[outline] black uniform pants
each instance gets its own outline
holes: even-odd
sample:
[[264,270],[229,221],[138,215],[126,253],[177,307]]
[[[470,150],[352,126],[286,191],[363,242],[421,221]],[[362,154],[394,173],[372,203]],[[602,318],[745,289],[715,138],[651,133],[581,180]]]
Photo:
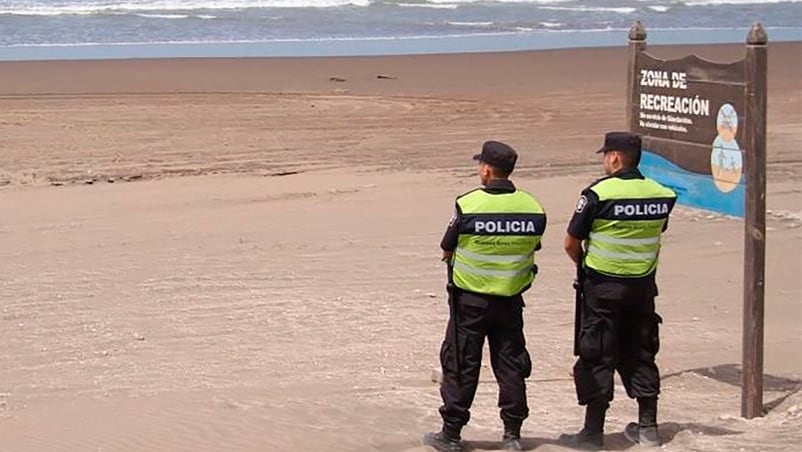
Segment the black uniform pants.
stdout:
[[491,363],[499,388],[498,404],[502,420],[506,423],[521,423],[528,415],[525,380],[531,373],[531,361],[525,346],[522,311],[524,304],[521,296],[507,297],[491,297],[457,291],[450,296],[451,313],[440,355],[443,377],[440,389],[443,403],[439,410],[445,424],[458,428],[467,424],[470,418],[470,410],[478,384],[485,336],[488,340]]
[[583,286],[585,302],[582,312],[579,340],[579,357],[573,370],[578,400],[581,406],[596,401],[613,401],[613,372],[618,371],[628,396],[632,398],[655,397],[660,393],[660,379],[655,357],[659,350],[659,324],[663,321],[655,311],[655,288],[648,286],[617,287],[613,290],[587,280]]

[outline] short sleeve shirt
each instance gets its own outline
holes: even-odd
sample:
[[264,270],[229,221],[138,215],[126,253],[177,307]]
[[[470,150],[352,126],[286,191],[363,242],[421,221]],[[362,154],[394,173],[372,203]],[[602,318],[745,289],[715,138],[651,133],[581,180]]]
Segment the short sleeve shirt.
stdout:
[[[454,211],[451,219],[441,241],[441,249],[445,251],[454,251],[457,245],[462,214],[460,210],[459,205],[455,203]],[[504,179],[494,179],[481,189],[492,194],[513,193],[517,189],[511,181]]]

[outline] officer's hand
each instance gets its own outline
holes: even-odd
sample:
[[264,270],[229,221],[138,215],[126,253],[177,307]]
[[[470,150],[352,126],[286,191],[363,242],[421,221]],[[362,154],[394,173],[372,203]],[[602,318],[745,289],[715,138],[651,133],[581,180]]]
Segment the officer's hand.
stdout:
[[453,255],[453,251],[447,251],[443,250],[443,252],[441,260],[443,262],[450,262],[451,259]]

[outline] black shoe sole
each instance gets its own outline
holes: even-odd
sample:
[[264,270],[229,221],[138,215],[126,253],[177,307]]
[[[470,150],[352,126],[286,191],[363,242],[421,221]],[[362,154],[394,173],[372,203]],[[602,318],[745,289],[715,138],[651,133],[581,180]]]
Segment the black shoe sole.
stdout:
[[642,444],[640,440],[640,429],[639,424],[632,422],[625,427],[624,431],[624,435],[631,443],[638,444],[642,447],[651,448],[657,448],[661,446],[660,441],[655,442],[651,442],[647,444]]
[[431,447],[441,452],[464,452],[466,449],[462,443],[447,443],[436,436],[439,435],[435,432],[431,432],[424,435],[422,441],[423,445]]
[[558,443],[563,446],[575,449],[583,450],[596,451],[604,449],[603,439],[601,443],[595,442],[585,441],[578,438],[578,435],[574,434],[562,434],[558,439]]

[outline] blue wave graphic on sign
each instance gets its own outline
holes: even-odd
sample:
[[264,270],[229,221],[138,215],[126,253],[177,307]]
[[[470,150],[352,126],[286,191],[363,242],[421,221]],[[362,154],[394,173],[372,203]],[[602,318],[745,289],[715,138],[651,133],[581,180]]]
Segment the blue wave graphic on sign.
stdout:
[[712,176],[694,173],[684,170],[670,161],[654,153],[644,149],[639,168],[644,175],[674,190],[678,197],[678,202],[685,205],[737,217],[745,217],[745,179],[743,176],[734,189],[726,193],[721,191],[716,185]]

